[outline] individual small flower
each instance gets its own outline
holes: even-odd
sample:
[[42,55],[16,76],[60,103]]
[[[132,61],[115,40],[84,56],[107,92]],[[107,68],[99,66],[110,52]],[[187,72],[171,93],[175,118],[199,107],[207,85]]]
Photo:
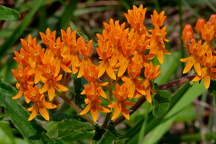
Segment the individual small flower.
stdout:
[[116,88],[114,92],[113,92],[116,99],[116,102],[113,103],[109,105],[109,107],[114,109],[114,111],[113,115],[111,119],[114,120],[118,117],[121,112],[123,116],[127,119],[131,118],[130,117],[128,107],[133,105],[133,103],[129,101],[128,100],[129,90],[128,92],[128,87],[125,85],[124,84],[120,86],[119,84],[116,84],[115,88]]
[[[70,27],[68,27],[66,31],[62,30],[61,29],[61,34],[63,42],[64,42],[64,46],[61,53],[63,63],[62,61],[61,65],[62,69],[67,72],[77,73],[80,65],[79,50],[79,46],[77,44],[76,31],[72,31]],[[73,66],[72,67],[72,71],[67,67]]]
[[109,41],[105,40],[105,38],[101,35],[98,34],[97,36],[98,38],[98,47],[96,49],[98,56],[99,54],[99,60],[100,58],[98,69],[99,67],[99,72],[98,76],[99,78],[106,72],[111,79],[115,80],[116,78],[115,71],[115,67],[117,63],[118,57],[117,59],[117,55],[114,55],[113,45]]
[[151,31],[150,29],[151,34],[150,43],[149,50],[150,48],[150,54],[154,54],[162,65],[164,61],[163,54],[171,54],[166,50],[165,46],[165,42],[169,42],[168,41],[166,38],[167,33],[166,30],[167,30],[166,26],[163,26],[166,18],[166,16],[164,16],[164,11],[163,11],[159,14],[158,15],[157,11],[154,11],[152,16],[151,14],[151,17],[152,23],[154,27]]
[[23,67],[24,66],[19,65],[17,70],[12,70],[13,75],[14,75],[18,82],[17,81],[16,88],[20,90],[18,92],[13,98],[13,99],[17,99],[21,97],[22,95],[23,97],[24,92],[28,89],[29,85],[33,85],[34,81],[33,83],[33,77],[32,75],[28,75],[28,69]]
[[62,74],[58,74],[60,73],[60,63],[58,59],[54,59],[51,51],[46,51],[45,56],[44,54],[43,64],[41,68],[41,80],[44,84],[41,90],[41,93],[48,91],[49,101],[53,100],[55,96],[55,91],[57,90],[62,91],[64,92],[68,90],[68,88],[61,84],[60,85],[60,81],[62,78]]
[[84,110],[80,112],[80,115],[83,115],[90,111],[93,118],[93,121],[96,122],[98,118],[99,115],[98,112],[99,111],[107,113],[111,111],[110,110],[104,106],[101,106],[101,101],[100,96],[101,96],[106,99],[107,97],[105,93],[101,87],[100,85],[94,83],[90,83],[86,85],[85,84],[84,89],[81,94],[84,95],[85,93],[86,97],[85,102],[87,105],[84,109]]
[[83,76],[84,72],[84,69],[90,65],[92,64],[90,63],[92,63],[90,58],[92,54],[92,48],[93,48],[92,44],[92,40],[91,40],[87,43],[85,42],[83,38],[80,37],[77,41],[77,45],[79,45],[79,52],[82,57],[83,57],[80,63],[78,75],[77,77],[79,78]]
[[191,41],[194,37],[193,32],[192,26],[190,24],[186,24],[183,30],[182,34],[182,38],[184,42],[185,46],[187,46]]
[[46,101],[43,94],[41,94],[37,86],[33,86],[35,87],[29,87],[29,89],[25,92],[25,96],[26,100],[28,103],[30,102],[34,103],[32,105],[32,107],[28,108],[28,111],[31,111],[31,114],[28,119],[29,121],[33,120],[36,116],[38,112],[40,113],[45,120],[49,120],[49,114],[47,110],[48,109],[52,109],[56,108],[56,105],[53,104]]
[[141,5],[138,7],[137,7],[134,5],[132,10],[128,10],[128,11],[129,12],[124,14],[127,20],[127,21],[134,30],[140,33],[142,33],[146,31],[146,29],[144,25],[146,10],[148,9],[144,8],[143,9],[143,5]]
[[152,25],[153,23],[154,27],[161,27],[164,23],[166,19],[166,16],[164,14],[166,13],[163,11],[160,13],[158,13],[155,9],[153,12],[153,15],[151,15]]

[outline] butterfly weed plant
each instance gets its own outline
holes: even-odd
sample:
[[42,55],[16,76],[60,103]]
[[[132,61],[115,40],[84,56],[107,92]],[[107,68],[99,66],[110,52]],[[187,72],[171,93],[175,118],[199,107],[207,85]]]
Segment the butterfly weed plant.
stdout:
[[[154,105],[157,100],[157,96],[161,94],[160,89],[164,89],[191,81],[195,82],[203,80],[206,89],[210,88],[210,80],[216,80],[216,54],[215,50],[216,30],[216,15],[213,13],[207,21],[202,18],[198,19],[194,28],[196,32],[195,34],[191,25],[187,24],[184,28],[182,33],[182,37],[184,44],[189,56],[179,60],[186,63],[183,74],[191,72],[193,74],[170,82],[162,85],[155,85],[154,80],[161,75],[160,67],[166,60],[163,55],[172,55],[171,51],[167,51],[166,44],[170,42],[167,38],[167,26],[165,26],[166,18],[164,11],[160,12],[154,10],[150,16],[151,26],[145,26],[145,20],[147,9],[141,6],[135,6],[126,13],[124,13],[125,21],[121,22],[111,18],[108,22],[104,22],[102,32],[96,34],[96,40],[86,40],[70,27],[66,29],[61,29],[59,34],[54,30],[47,28],[45,32],[39,32],[40,40],[30,35],[25,38],[20,39],[22,47],[18,50],[14,51],[14,59],[18,65],[12,72],[17,81],[16,86],[18,93],[11,98],[15,100],[24,97],[26,109],[30,112],[27,122],[36,119],[39,114],[47,121],[52,120],[52,115],[49,114],[49,108],[58,111],[61,106],[58,101],[62,100],[70,106],[70,108],[76,111],[78,117],[82,117],[82,122],[89,123],[95,127],[96,134],[98,129],[112,132],[116,125],[122,123],[125,119],[130,120],[131,115],[142,106],[144,102],[150,105]],[[80,106],[76,105],[72,98],[70,100],[70,81],[79,78],[87,80],[79,96],[84,96],[84,103]],[[118,135],[112,134],[117,140]]]

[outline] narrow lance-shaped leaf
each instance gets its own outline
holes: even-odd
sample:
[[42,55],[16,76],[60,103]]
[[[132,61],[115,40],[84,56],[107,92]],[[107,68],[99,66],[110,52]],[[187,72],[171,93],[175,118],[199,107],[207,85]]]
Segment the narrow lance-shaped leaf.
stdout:
[[19,19],[19,12],[17,10],[6,7],[1,5],[0,8],[0,20],[4,20],[8,21],[11,20],[15,20]]
[[16,92],[15,88],[12,87],[6,83],[2,81],[0,81],[0,104],[5,108],[6,112],[9,116],[12,122],[22,135],[25,139],[27,139],[30,143],[35,144],[43,144],[43,142],[41,139],[42,135],[40,134],[43,132],[43,128],[34,121],[30,122],[27,120],[29,115],[27,111],[22,108],[15,100],[12,100],[12,98],[16,93]]

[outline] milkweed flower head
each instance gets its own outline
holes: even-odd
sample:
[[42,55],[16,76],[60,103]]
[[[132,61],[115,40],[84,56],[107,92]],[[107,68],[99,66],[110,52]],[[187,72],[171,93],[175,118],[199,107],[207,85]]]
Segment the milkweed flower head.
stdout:
[[196,75],[192,81],[196,82],[197,81],[203,80],[206,88],[209,88],[210,84],[210,80],[212,79],[216,80],[216,73],[215,75],[216,69],[215,70],[216,62],[215,43],[216,41],[216,14],[212,14],[207,22],[205,20],[201,18],[197,20],[195,28],[197,36],[196,38],[196,36],[191,25],[187,24],[184,28],[183,31],[182,36],[184,43],[184,45],[187,49],[189,55],[190,56],[186,58],[182,58],[181,61],[186,63],[186,65],[183,71],[183,74],[190,72],[192,68],[193,68],[196,74]]
[[[139,7],[133,6],[133,8],[124,14],[126,21],[122,23],[118,20],[111,19],[107,22],[103,22],[104,28],[102,33],[96,34],[97,40],[96,39],[97,46],[93,48],[93,40],[86,41],[83,37],[77,37],[76,31],[72,31],[70,27],[65,30],[61,30],[60,38],[56,36],[56,32],[47,29],[45,33],[41,32],[40,36],[45,48],[37,43],[37,39],[29,35],[26,40],[21,39],[22,48],[18,51],[15,51],[15,59],[18,64],[18,68],[12,71],[17,80],[17,87],[20,91],[12,98],[16,99],[24,96],[27,103],[32,104],[28,110],[32,112],[28,120],[32,120],[39,112],[46,120],[50,119],[47,109],[52,109],[58,106],[53,104],[53,100],[62,92],[68,91],[67,85],[62,84],[66,74],[76,74],[78,78],[85,78],[88,82],[80,94],[85,95],[85,107],[80,113],[80,116],[90,112],[95,123],[99,117],[100,112],[107,113],[113,112],[112,120],[117,118],[121,113],[126,119],[130,118],[129,108],[134,105],[134,101],[141,97],[145,97],[148,102],[152,104],[152,96],[155,92],[152,87],[152,83],[160,74],[160,65],[153,64],[152,60],[156,57],[161,65],[164,61],[163,54],[169,54],[165,47],[165,43],[169,41],[166,38],[167,33],[164,24],[166,17],[163,12],[159,13],[155,10],[151,16],[152,28],[145,27],[145,17],[147,9],[140,5]],[[98,56],[97,60],[91,58],[94,50]]]

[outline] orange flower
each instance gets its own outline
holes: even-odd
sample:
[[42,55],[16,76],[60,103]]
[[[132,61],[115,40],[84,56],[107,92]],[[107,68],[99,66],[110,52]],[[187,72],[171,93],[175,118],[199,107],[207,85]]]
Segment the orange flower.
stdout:
[[101,96],[106,99],[107,97],[105,93],[101,87],[102,86],[104,86],[104,84],[101,84],[101,85],[97,83],[90,83],[86,85],[85,85],[84,89],[81,94],[83,95],[85,94],[87,98],[86,97],[85,102],[87,105],[84,110],[80,112],[80,115],[83,115],[90,111],[93,118],[93,121],[96,122],[98,118],[98,111],[104,112],[107,113],[111,111],[107,108],[103,106],[101,106],[101,99],[98,97]]
[[161,27],[164,23],[166,19],[166,16],[163,14],[166,12],[162,11],[159,15],[155,9],[152,16],[151,14],[152,25],[153,23],[154,27]]
[[117,118],[120,113],[122,113],[125,118],[128,119],[130,118],[129,111],[127,108],[128,106],[132,106],[133,104],[133,103],[128,101],[128,93],[129,95],[128,91],[127,86],[123,84],[123,85],[119,86],[121,85],[116,84],[115,88],[117,89],[114,91],[114,95],[116,99],[116,102],[113,103],[109,105],[109,107],[114,109],[114,111],[113,115],[111,119],[114,120]]
[[69,26],[66,31],[62,30],[61,29],[61,33],[62,39],[64,43],[64,47],[62,49],[62,53],[61,53],[63,61],[62,66],[61,64],[62,69],[66,72],[71,72],[71,70],[67,67],[72,66],[72,71],[73,73],[77,73],[80,65],[79,50],[79,48],[77,44],[76,33],[76,31],[71,31],[71,29]]
[[[107,113],[111,110],[102,104],[102,99],[107,101],[110,108],[114,108],[112,119],[116,119],[121,112],[125,118],[129,120],[129,112],[128,108],[133,104],[129,101],[136,99],[141,96],[145,96],[148,102],[152,102],[151,96],[154,92],[152,88],[152,81],[160,74],[159,67],[152,64],[152,59],[156,56],[160,63],[163,63],[163,54],[169,54],[165,47],[165,43],[169,41],[166,38],[167,33],[164,24],[166,17],[163,12],[157,13],[155,10],[151,16],[153,29],[148,29],[144,25],[146,10],[141,4],[139,7],[133,6],[133,9],[128,11],[125,16],[129,24],[128,28],[125,22],[121,23],[117,20],[110,19],[108,23],[104,23],[104,29],[101,34],[97,34],[97,44],[96,51],[98,56],[98,60],[92,59],[93,47],[93,40],[85,41],[83,37],[76,37],[76,31],[72,31],[70,27],[65,30],[61,30],[61,36],[56,37],[56,31],[52,31],[48,28],[45,33],[41,32],[40,36],[45,48],[42,48],[37,42],[36,38],[32,38],[30,34],[26,40],[21,39],[22,47],[17,53],[16,51],[14,59],[18,62],[18,70],[14,70],[13,72],[17,80],[17,88],[20,90],[14,99],[24,96],[27,103],[32,103],[32,107],[29,109],[32,113],[28,120],[32,120],[39,112],[46,120],[50,119],[47,110],[56,107],[45,100],[51,101],[57,96],[55,91],[65,92],[69,89],[60,82],[66,82],[66,77],[62,79],[63,76],[67,76],[70,73],[77,74],[78,78],[84,77],[88,82],[81,93],[86,95],[85,103],[86,107],[79,113],[82,115],[90,112],[95,122],[97,121],[99,112],[103,112]],[[197,53],[192,57],[197,57],[197,62],[205,61],[204,65],[210,67],[215,64],[207,59],[204,55],[211,57],[211,59],[215,59],[214,55],[206,52],[210,47],[210,43],[203,44],[200,42],[199,46],[203,48],[199,56],[197,50],[193,45],[189,47],[190,53]],[[212,76],[215,70],[210,68],[206,73]],[[212,36],[200,30],[207,39]],[[103,88],[109,88],[109,96],[107,96]],[[212,17],[209,23],[215,23],[215,18]],[[109,77],[101,77],[106,73]],[[110,89],[115,87],[115,92]],[[123,82],[123,85],[118,84]]]
[[90,41],[87,43],[85,42],[83,38],[80,37],[77,41],[77,45],[79,45],[79,51],[81,55],[83,58],[80,63],[80,67],[79,72],[77,77],[79,78],[83,76],[84,72],[84,69],[90,65],[91,65],[91,62],[90,57],[92,53],[92,41]]
[[186,46],[190,43],[194,36],[193,35],[193,30],[191,25],[189,24],[185,25],[185,26],[182,33],[182,38],[184,42],[185,46]]
[[18,69],[16,70],[12,70],[13,75],[14,75],[18,82],[16,85],[16,88],[20,89],[19,90],[17,94],[13,97],[13,99],[17,99],[21,97],[24,93],[28,87],[29,85],[33,85],[33,77],[32,75],[28,75],[28,69],[23,67],[24,66],[18,65]]
[[52,109],[56,108],[56,105],[53,104],[46,101],[45,100],[44,95],[40,93],[38,87],[36,86],[34,87],[29,87],[29,89],[25,92],[25,96],[26,100],[28,103],[31,102],[33,103],[32,107],[28,108],[28,111],[31,111],[31,114],[28,119],[30,121],[35,118],[38,112],[41,114],[44,119],[49,120],[49,114],[47,110],[48,109]]
[[140,5],[139,8],[134,5],[132,10],[128,10],[128,11],[129,12],[124,14],[127,20],[127,21],[134,30],[140,33],[145,33],[146,31],[146,29],[144,25],[146,10],[148,9],[144,8],[143,9],[143,5]]
[[103,36],[98,34],[97,36],[98,38],[98,47],[96,49],[98,55],[101,60],[99,63],[99,67],[98,65],[99,71],[98,78],[100,78],[105,72],[106,70],[106,72],[110,78],[115,80],[116,79],[116,75],[115,75],[114,71],[117,61],[117,55],[114,55],[113,53],[114,49],[113,51],[113,44],[112,46],[111,42],[105,40]]
[[152,62],[149,63],[144,65],[145,69],[144,74],[146,79],[151,81],[152,80],[153,80],[159,76],[160,72],[159,70],[160,66],[159,65],[155,66],[152,64]]
[[62,74],[59,74],[60,70],[60,61],[58,59],[54,59],[52,52],[47,50],[45,54],[43,60],[42,58],[43,64],[43,65],[41,69],[42,73],[40,79],[44,84],[41,90],[41,93],[48,91],[49,100],[53,100],[55,96],[55,90],[63,91],[64,92],[68,90],[68,88],[67,88],[59,83],[59,82],[62,78]]
[[195,71],[197,74],[193,81],[198,81],[202,79],[203,79],[205,87],[209,89],[211,77],[212,78],[216,80],[215,72],[216,60],[214,46],[212,45],[214,37],[216,36],[216,31],[215,26],[216,28],[215,22],[216,16],[212,15],[206,23],[204,19],[198,19],[196,25],[196,30],[200,35],[202,39],[197,42],[193,35],[193,31],[191,25],[186,25],[183,31],[183,37],[185,46],[188,50],[190,56],[186,58],[182,58],[181,61],[187,63],[183,71],[183,73],[187,73],[194,67]]

